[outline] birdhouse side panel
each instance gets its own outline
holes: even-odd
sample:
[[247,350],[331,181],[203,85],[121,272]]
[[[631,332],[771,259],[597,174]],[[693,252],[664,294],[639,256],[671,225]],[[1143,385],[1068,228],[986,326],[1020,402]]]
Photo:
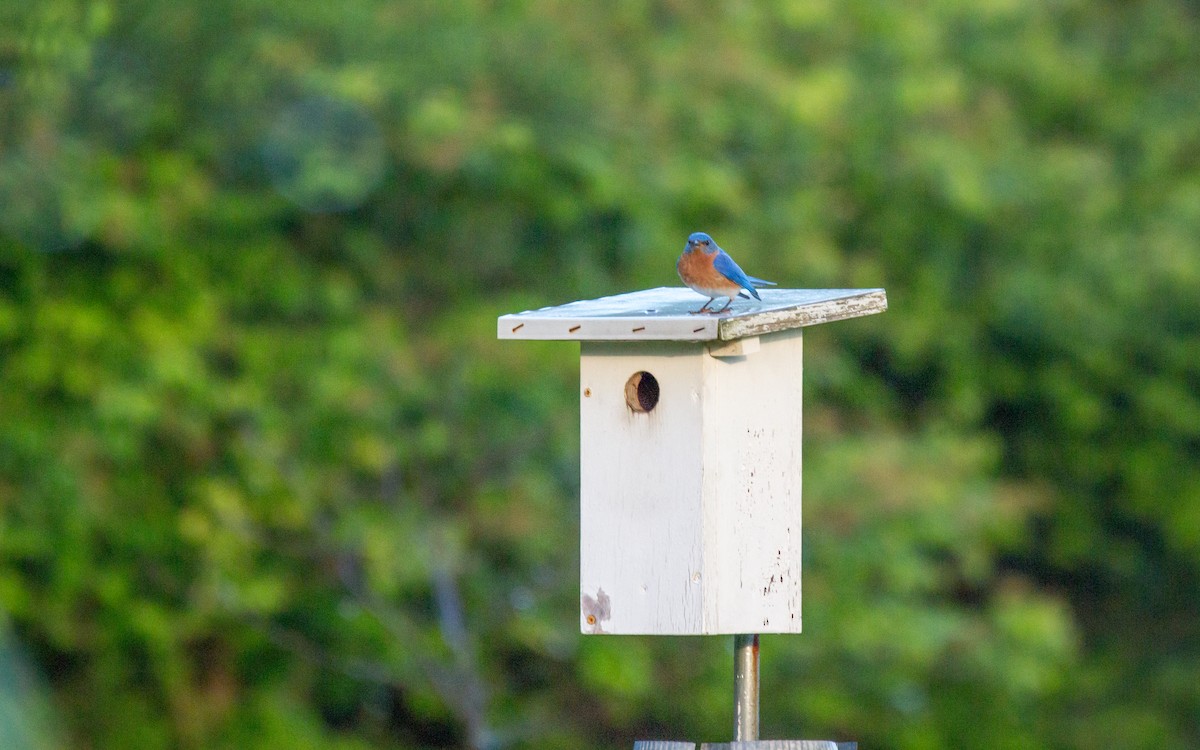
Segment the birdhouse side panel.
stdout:
[[705,577],[712,595],[705,600],[705,631],[711,633],[793,633],[801,631],[801,523],[802,331],[795,330],[763,336],[759,350],[745,357],[724,358],[710,357],[705,362],[704,457]]
[[[640,634],[698,634],[703,630],[702,541],[700,447],[702,427],[699,398],[703,360],[701,347],[694,344],[584,342],[581,356],[581,631],[585,633]],[[643,387],[641,392],[629,385],[639,373],[651,375],[657,388]]]

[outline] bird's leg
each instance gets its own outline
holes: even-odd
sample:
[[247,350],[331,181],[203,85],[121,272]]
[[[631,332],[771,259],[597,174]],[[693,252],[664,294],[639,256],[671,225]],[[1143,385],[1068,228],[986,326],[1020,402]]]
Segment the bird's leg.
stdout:
[[715,297],[709,299],[700,309],[693,311],[689,311],[690,314],[699,314],[705,312],[707,307],[716,299]]
[[719,314],[724,312],[729,309],[732,304],[733,298],[734,297],[730,297],[727,302],[725,306],[718,310],[714,310],[712,314]]

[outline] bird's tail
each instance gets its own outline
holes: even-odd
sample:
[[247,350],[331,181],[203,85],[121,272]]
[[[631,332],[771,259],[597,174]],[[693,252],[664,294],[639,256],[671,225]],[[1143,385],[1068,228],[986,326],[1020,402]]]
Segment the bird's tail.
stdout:
[[756,299],[761,301],[761,296],[756,292],[756,287],[769,286],[776,286],[775,282],[765,280],[747,276],[746,279],[750,284],[743,288],[750,292],[749,296],[744,292],[739,292],[738,296],[749,299],[751,295]]

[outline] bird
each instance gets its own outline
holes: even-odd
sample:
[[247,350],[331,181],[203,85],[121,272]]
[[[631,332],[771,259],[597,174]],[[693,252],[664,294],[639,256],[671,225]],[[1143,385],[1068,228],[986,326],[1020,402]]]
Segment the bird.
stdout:
[[[689,313],[696,314],[707,312],[717,314],[727,311],[736,296],[748,298],[746,293],[761,301],[756,287],[774,286],[775,282],[748,276],[726,252],[705,232],[695,232],[689,236],[684,250],[677,262],[677,271],[682,281],[694,291],[710,298],[701,308]],[[726,305],[718,310],[708,310],[709,305],[722,296],[728,298]]]

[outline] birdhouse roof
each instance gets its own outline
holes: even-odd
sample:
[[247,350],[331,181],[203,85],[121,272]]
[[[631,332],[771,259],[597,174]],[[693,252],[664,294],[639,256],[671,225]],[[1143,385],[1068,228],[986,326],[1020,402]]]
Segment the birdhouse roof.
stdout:
[[683,287],[662,287],[500,316],[498,320],[498,337],[503,339],[620,341],[661,340],[692,341],[724,341],[879,313],[887,309],[885,289],[759,289],[763,301],[736,299],[729,311],[719,314],[691,314],[704,300],[694,292]]

